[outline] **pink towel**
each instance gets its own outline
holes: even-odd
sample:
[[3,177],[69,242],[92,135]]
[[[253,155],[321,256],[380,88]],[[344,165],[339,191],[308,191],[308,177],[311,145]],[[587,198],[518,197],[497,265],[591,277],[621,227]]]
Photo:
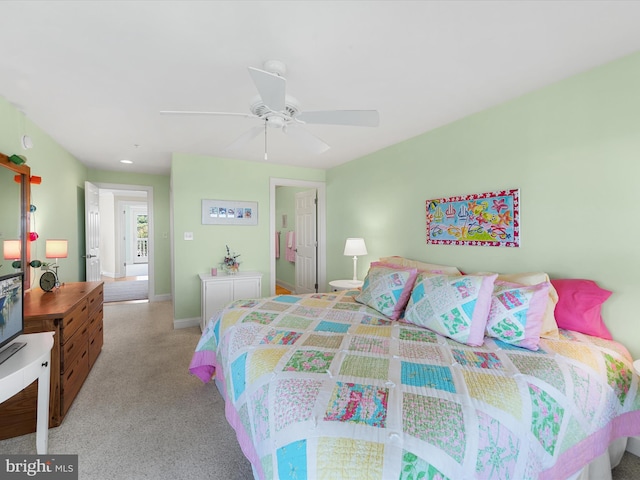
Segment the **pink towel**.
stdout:
[[280,258],[280,232],[278,231],[276,232],[275,245],[275,258],[278,259]]
[[295,263],[296,252],[295,251],[296,246],[295,237],[295,232],[291,231],[287,233],[287,243],[285,255],[286,260]]

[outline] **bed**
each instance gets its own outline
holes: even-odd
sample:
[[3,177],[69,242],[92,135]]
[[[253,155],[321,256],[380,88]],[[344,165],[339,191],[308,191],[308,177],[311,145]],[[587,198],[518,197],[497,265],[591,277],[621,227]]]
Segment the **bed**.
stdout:
[[610,470],[608,448],[616,445],[618,460],[628,437],[640,434],[640,396],[631,358],[625,347],[615,341],[560,328],[556,338],[539,337],[537,348],[525,348],[485,335],[481,345],[470,345],[411,322],[410,308],[416,293],[413,286],[407,302],[406,308],[389,316],[361,301],[372,270],[361,290],[301,295],[288,295],[232,302],[209,321],[194,352],[189,371],[206,383],[214,378],[225,401],[225,412],[257,479],[544,479],[589,478],[588,464],[597,460]]

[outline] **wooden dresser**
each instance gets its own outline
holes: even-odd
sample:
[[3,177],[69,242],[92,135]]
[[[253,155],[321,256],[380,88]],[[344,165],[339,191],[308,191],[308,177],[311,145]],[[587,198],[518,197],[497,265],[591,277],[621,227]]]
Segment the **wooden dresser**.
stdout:
[[[51,365],[49,427],[59,426],[73,402],[101,351],[103,340],[103,282],[79,282],[65,284],[56,290],[45,292],[38,287],[33,288],[25,294],[24,303],[25,333],[34,333],[46,331],[54,331],[54,344],[51,354]],[[36,428],[37,383],[35,382],[20,393],[0,404],[0,440],[33,432]]]

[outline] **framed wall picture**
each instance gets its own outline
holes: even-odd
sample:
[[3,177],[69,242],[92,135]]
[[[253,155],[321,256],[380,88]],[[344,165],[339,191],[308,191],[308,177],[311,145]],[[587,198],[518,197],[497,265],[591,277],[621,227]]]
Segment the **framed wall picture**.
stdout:
[[427,244],[468,245],[485,246],[516,247],[520,246],[519,190],[515,189],[427,200],[426,204],[426,224]]
[[209,225],[237,225],[254,226],[258,224],[258,202],[252,202],[202,199],[202,224]]

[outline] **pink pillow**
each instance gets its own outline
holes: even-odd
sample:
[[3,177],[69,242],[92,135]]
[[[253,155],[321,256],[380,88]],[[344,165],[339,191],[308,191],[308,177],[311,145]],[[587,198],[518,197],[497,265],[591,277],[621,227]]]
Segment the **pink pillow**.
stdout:
[[600,288],[593,280],[577,279],[552,279],[551,282],[558,294],[558,302],[555,309],[555,316],[558,327],[583,333],[605,339],[611,340],[612,336],[603,322],[601,315],[601,306],[610,296],[613,292]]

